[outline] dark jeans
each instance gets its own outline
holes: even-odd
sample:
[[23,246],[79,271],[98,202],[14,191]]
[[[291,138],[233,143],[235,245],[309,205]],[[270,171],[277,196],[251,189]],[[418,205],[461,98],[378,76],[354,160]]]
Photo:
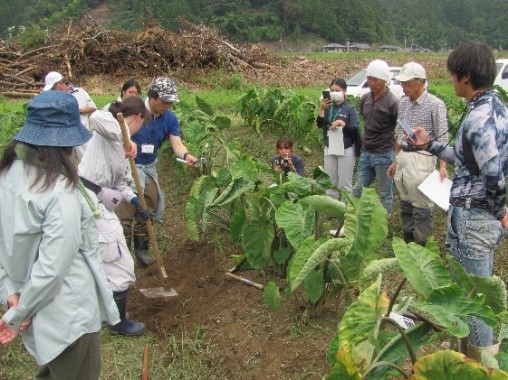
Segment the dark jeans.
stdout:
[[357,178],[353,188],[353,196],[359,198],[361,195],[363,187],[369,187],[376,179],[377,181],[378,193],[382,204],[390,215],[392,213],[393,205],[393,189],[392,191],[393,180],[387,176],[387,170],[388,168],[395,159],[394,150],[392,150],[385,152],[369,152],[362,150],[359,162]]
[[[470,208],[450,206],[448,213],[448,223],[447,242],[450,252],[458,262],[460,262],[466,271],[473,275],[481,277],[490,277],[493,273],[494,252],[506,232],[499,221],[495,218],[490,210],[475,208]],[[479,319],[472,316],[469,320],[470,333],[468,337],[469,342],[475,346],[480,347],[487,347],[493,345],[493,332],[492,328]]]

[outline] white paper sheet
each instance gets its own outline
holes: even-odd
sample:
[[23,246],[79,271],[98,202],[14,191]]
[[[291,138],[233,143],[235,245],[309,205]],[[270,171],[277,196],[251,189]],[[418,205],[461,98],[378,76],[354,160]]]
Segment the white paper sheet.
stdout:
[[449,200],[452,181],[447,178],[442,181],[438,170],[434,170],[418,187],[418,189],[437,205],[444,210],[447,211],[449,207]]
[[343,129],[339,127],[334,130],[328,130],[329,145],[328,148],[328,154],[343,156],[344,154]]

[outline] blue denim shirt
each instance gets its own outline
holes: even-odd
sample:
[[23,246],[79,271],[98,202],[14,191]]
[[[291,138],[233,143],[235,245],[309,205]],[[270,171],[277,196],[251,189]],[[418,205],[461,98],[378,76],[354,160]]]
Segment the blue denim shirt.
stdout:
[[[506,213],[506,178],[508,174],[508,110],[502,101],[492,91],[488,91],[470,103],[457,132],[454,148],[439,142],[434,141],[430,144],[428,150],[440,158],[455,165],[455,172],[451,192],[451,197],[466,197],[487,200],[493,213],[497,219],[501,219]],[[463,133],[469,142],[480,171],[479,175],[471,174],[465,164],[462,138]]]

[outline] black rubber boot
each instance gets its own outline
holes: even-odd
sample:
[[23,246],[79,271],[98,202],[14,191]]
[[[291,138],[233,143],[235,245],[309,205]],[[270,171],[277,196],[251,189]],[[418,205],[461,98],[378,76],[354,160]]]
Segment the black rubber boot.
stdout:
[[411,232],[403,232],[404,238],[405,243],[407,244],[415,241],[414,236],[415,235]]
[[135,255],[140,265],[145,267],[151,265],[155,260],[153,257],[148,254],[148,241],[142,236],[134,236],[134,245]]
[[121,334],[129,336],[134,336],[139,335],[143,333],[145,329],[144,323],[131,320],[129,320],[126,314],[126,307],[128,290],[121,292],[113,292],[114,299],[119,311],[121,322],[115,325],[106,325],[109,331],[114,334]]

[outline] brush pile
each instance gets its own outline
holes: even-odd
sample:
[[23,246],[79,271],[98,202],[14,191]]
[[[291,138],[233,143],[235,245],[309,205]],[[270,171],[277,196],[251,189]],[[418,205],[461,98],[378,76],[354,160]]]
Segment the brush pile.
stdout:
[[246,69],[268,69],[275,65],[279,65],[279,58],[260,45],[234,45],[218,35],[213,29],[201,25],[197,26],[189,24],[177,33],[171,32],[157,25],[150,25],[140,32],[133,32],[103,29],[92,18],[86,17],[79,22],[72,22],[48,34],[45,45],[29,51],[21,51],[20,47],[0,41],[0,94],[18,96],[28,95],[39,92],[46,73],[53,70],[60,72],[71,80],[91,75],[124,76],[137,76],[152,77],[162,75],[169,75],[184,78],[191,70],[221,67],[229,71],[240,71]]

